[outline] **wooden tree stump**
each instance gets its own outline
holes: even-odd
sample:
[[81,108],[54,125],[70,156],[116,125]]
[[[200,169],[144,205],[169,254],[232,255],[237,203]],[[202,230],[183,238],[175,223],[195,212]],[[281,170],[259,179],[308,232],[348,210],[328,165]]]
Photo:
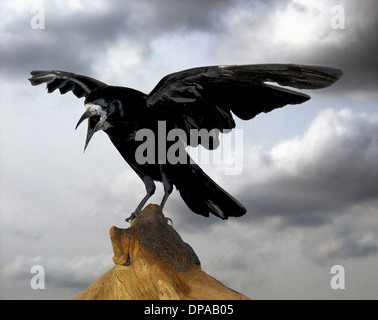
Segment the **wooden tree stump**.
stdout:
[[184,242],[175,230],[168,223],[168,219],[163,214],[159,205],[149,205],[131,222],[131,226],[125,230],[113,226],[109,231],[114,253],[113,259],[115,266],[106,273],[75,298],[79,300],[182,300],[186,299],[223,300],[236,300],[249,298],[229,288],[202,271],[199,259],[192,248]]

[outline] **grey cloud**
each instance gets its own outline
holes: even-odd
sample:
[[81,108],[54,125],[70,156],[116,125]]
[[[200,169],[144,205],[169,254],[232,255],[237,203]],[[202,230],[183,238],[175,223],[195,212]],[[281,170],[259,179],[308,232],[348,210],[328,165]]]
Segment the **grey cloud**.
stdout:
[[32,68],[64,69],[81,73],[90,73],[91,65],[104,47],[109,45],[118,35],[119,31],[123,29],[124,14],[118,11],[84,15],[82,12],[76,12],[67,8],[63,15],[57,3],[51,2],[45,2],[42,6],[45,11],[45,30],[33,30],[30,25],[32,14],[25,9],[21,14],[14,14],[14,18],[5,25],[4,31],[7,41],[3,46],[2,53],[1,70],[11,76],[25,75]]
[[337,112],[330,110],[325,110],[318,116],[303,137],[281,145],[274,151],[282,154],[282,158],[277,160],[272,153],[269,168],[262,168],[264,172],[269,172],[267,180],[256,184],[252,183],[244,187],[245,192],[240,197],[246,204],[250,211],[249,219],[260,218],[277,215],[288,218],[288,224],[308,225],[325,224],[332,216],[328,215],[335,210],[340,214],[349,207],[360,203],[364,203],[378,199],[378,169],[376,162],[378,155],[378,121],[346,111]]
[[[374,0],[368,0],[363,2],[349,1],[344,1],[340,4],[336,3],[330,4],[330,7],[337,4],[342,6],[345,11],[345,29],[335,29],[329,28],[327,34],[323,34],[324,42],[320,47],[311,47],[311,42],[309,45],[309,51],[304,53],[294,53],[293,58],[300,60],[304,60],[311,61],[311,64],[324,64],[340,68],[344,71],[344,76],[336,86],[334,90],[348,91],[351,92],[359,90],[369,92],[374,95],[378,88],[378,76],[376,70],[378,70],[378,61],[375,54],[378,50],[378,42],[376,41],[378,29],[378,8]],[[327,37],[338,35],[342,41],[331,43],[327,42]],[[299,56],[303,54],[303,57]]]
[[[130,46],[142,48],[138,53],[146,58],[151,54],[151,42],[165,35],[202,31],[215,36],[217,40],[213,52],[222,61],[243,49],[254,52],[267,51],[265,57],[279,59],[271,52],[277,52],[282,59],[288,59],[292,62],[333,66],[341,68],[344,72],[344,76],[334,90],[352,91],[361,90],[372,92],[377,88],[378,79],[375,71],[378,67],[375,55],[378,44],[375,40],[378,27],[378,13],[374,1],[367,0],[362,3],[347,0],[343,3],[346,13],[346,30],[325,29],[324,40],[308,44],[305,49],[297,50],[277,48],[274,39],[269,38],[271,25],[274,21],[274,14],[284,12],[289,5],[300,12],[310,10],[302,5],[294,4],[290,1],[274,1],[268,2],[260,1],[240,2],[226,1],[179,1],[171,0],[162,2],[149,0],[137,1],[114,1],[106,1],[106,10],[82,10],[63,7],[54,2],[42,2],[46,15],[46,30],[32,30],[30,26],[31,13],[28,7],[20,13],[9,12],[15,18],[5,23],[3,30],[6,41],[2,46],[2,57],[0,67],[3,72],[12,77],[22,75],[35,68],[61,69],[92,75],[93,66],[118,39],[124,38],[129,39]],[[244,33],[236,35],[229,31],[229,22],[234,19]],[[239,6],[239,11],[251,12],[250,18],[234,16],[233,9]],[[336,34],[343,41],[329,42],[327,38]],[[82,2],[84,6],[89,6],[91,2]],[[236,57],[232,63],[240,63]],[[259,7],[265,8],[260,14]]]
[[40,256],[34,257],[26,257],[22,255],[18,256],[11,261],[9,261],[7,265],[3,266],[2,276],[13,282],[14,285],[19,285],[25,289],[30,289],[30,280],[35,275],[30,272],[32,266],[39,265],[43,267],[45,279],[45,291],[50,292],[50,299],[60,298],[54,296],[52,288],[69,289],[77,294],[84,290],[100,276],[112,268],[113,264],[110,255],[100,254],[96,256],[82,257],[75,259],[66,259],[58,257],[54,257],[44,258]]
[[362,89],[377,90],[378,80],[378,76],[376,70],[378,70],[378,61],[375,54],[378,50],[378,42],[376,41],[378,29],[378,8],[375,1],[369,0],[362,3],[357,3],[353,1],[348,2],[346,6],[346,32],[351,31],[354,35],[354,39],[348,43],[345,47],[341,46],[332,54],[325,55],[328,57],[332,59],[341,66],[349,76],[347,78],[347,83],[351,89]]
[[[3,8],[5,12],[15,17],[3,26],[7,41],[2,47],[1,71],[13,77],[21,74],[24,78],[26,69],[35,68],[64,69],[78,73],[91,74],[91,67],[98,58],[120,38],[128,38],[137,46],[142,46],[145,56],[150,53],[150,42],[156,38],[170,32],[174,33],[187,30],[212,30],[218,26],[217,19],[213,18],[233,2],[229,1],[190,1],[166,1],[162,2],[152,1],[106,1],[106,10],[97,11],[91,10],[86,11],[69,8],[65,10],[57,2],[46,1],[41,4],[45,10],[45,30],[33,30],[30,26],[30,21],[33,15],[26,8],[20,13],[10,12],[8,8]],[[91,2],[82,2],[87,7]]]
[[329,261],[340,261],[349,258],[364,258],[376,255],[378,254],[378,239],[374,236],[374,232],[373,228],[363,228],[359,227],[358,219],[354,216],[356,213],[352,214],[349,214],[343,217],[339,217],[327,225],[322,228],[314,228],[306,229],[306,235],[303,240],[303,253],[312,260],[319,264],[326,264],[331,262]]
[[137,5],[139,15],[136,18],[134,15],[134,22],[135,22],[140,34],[146,33],[156,36],[164,32],[174,32],[183,29],[192,30],[217,31],[220,26],[218,19],[222,12],[226,11],[234,5],[233,1],[227,0],[216,1],[216,2],[207,0],[205,1],[196,0],[192,1],[182,1],[170,0],[162,2],[146,0]]

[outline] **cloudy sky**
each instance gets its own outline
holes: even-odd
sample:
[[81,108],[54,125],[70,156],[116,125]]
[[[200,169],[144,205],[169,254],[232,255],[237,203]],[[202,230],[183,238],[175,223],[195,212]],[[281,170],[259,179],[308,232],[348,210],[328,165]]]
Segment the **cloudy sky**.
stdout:
[[[237,127],[243,130],[243,169],[238,175],[225,175],[225,165],[202,165],[208,174],[247,207],[248,213],[243,217],[226,221],[198,216],[189,211],[177,193],[172,194],[165,208],[165,215],[173,219],[174,227],[197,253],[206,272],[236,290],[254,299],[378,299],[378,105],[377,52],[378,8],[375,1],[329,0],[231,1],[219,0],[58,1],[2,0],[0,4],[1,51],[0,62],[0,272],[0,299],[72,299],[100,276],[112,267],[112,250],[108,234],[111,226],[128,227],[124,220],[133,210],[144,193],[143,183],[121,158],[104,133],[97,133],[83,155],[86,127],[74,128],[83,111],[83,102],[72,95],[47,94],[43,87],[32,87],[27,80],[30,70],[59,69],[87,75],[107,83],[132,87],[148,93],[165,74],[191,67],[222,64],[297,63],[341,68],[345,76],[331,88],[309,93],[313,98],[301,106],[289,106],[246,122],[237,119]],[[333,290],[330,285],[332,265],[342,265],[345,270],[345,290]],[[46,289],[31,290],[32,265],[42,265],[46,273]],[[159,203],[163,193],[160,184],[151,202]],[[36,21],[35,13],[44,13],[44,19]]]

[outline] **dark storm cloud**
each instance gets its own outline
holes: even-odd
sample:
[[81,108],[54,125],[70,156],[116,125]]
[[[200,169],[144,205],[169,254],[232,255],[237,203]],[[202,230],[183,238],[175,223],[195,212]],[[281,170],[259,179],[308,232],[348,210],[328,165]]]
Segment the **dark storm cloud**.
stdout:
[[269,158],[267,164],[260,162],[259,167],[252,169],[250,173],[253,178],[253,170],[262,170],[267,173],[267,179],[261,182],[250,184],[243,188],[246,192],[242,192],[241,199],[250,210],[249,219],[265,219],[270,216],[279,216],[286,220],[287,225],[294,225],[311,226],[324,224],[335,216],[349,211],[353,205],[367,203],[378,200],[378,169],[376,162],[378,155],[378,123],[377,118],[373,121],[364,116],[357,115],[349,111],[340,111],[326,110],[318,116],[303,137],[280,145],[269,153],[261,156]]
[[[45,13],[45,30],[33,30],[30,25],[33,14],[29,12],[33,5],[26,6],[22,12],[12,11],[9,7],[3,10],[13,19],[8,19],[4,24],[3,31],[5,40],[2,44],[2,58],[0,64],[2,72],[12,76],[20,74],[24,75],[26,68],[44,68],[65,69],[79,73],[90,74],[91,68],[98,58],[121,37],[128,38],[134,43],[143,47],[143,54],[148,55],[150,42],[168,32],[178,32],[188,30],[215,30],[218,25],[216,17],[232,3],[232,1],[184,1],[170,1],[106,1],[105,10],[87,10],[67,8],[54,2],[47,1],[41,3]],[[91,6],[91,1],[83,1],[84,6]]]
[[91,63],[96,56],[95,46],[92,37],[87,28],[82,28],[83,24],[77,22],[85,20],[85,25],[89,26],[96,25],[96,21],[97,17],[80,17],[73,13],[64,18],[59,19],[55,19],[55,14],[53,9],[50,5],[45,11],[46,15],[46,30],[33,30],[29,25],[32,15],[26,12],[12,20],[6,25],[6,32],[8,40],[3,46],[1,64],[1,68],[2,72],[12,76],[20,76],[25,77],[25,72],[38,68],[59,69],[63,68],[77,72],[89,72]]
[[[161,1],[146,0],[138,1],[105,1],[104,9],[94,9],[91,1],[82,1],[83,7],[79,9],[49,1],[41,2],[45,12],[46,30],[33,30],[30,26],[30,21],[33,15],[30,11],[32,5],[26,6],[21,13],[5,7],[4,12],[8,17],[3,27],[2,57],[0,63],[1,71],[9,76],[25,75],[30,69],[40,68],[61,69],[87,74],[93,74],[93,66],[102,56],[120,37],[129,39],[130,45],[142,48],[139,54],[147,58],[151,52],[151,42],[164,35],[200,31],[215,35],[219,40],[231,36],[227,29],[227,20],[233,17],[226,14],[236,7],[242,8],[248,2],[232,1],[179,1],[175,0]],[[346,1],[342,4],[345,10],[345,30],[333,30],[329,27],[327,34],[322,35],[325,41],[314,44],[309,43],[306,50],[290,49],[290,60],[294,62],[328,65],[341,68],[345,75],[334,88],[349,91],[358,90],[373,91],[377,89],[378,81],[377,76],[378,62],[376,55],[378,44],[376,40],[378,27],[378,8],[374,0]],[[246,45],[254,41],[255,51],[261,48],[274,49],[273,39],[267,38],[260,39],[258,35],[268,33],[275,21],[266,19],[277,12],[279,16],[290,6],[299,12],[309,12],[308,8],[303,5],[289,1],[252,1],[250,6],[246,7],[246,11],[260,12],[254,18],[248,21],[242,30],[247,32],[254,31],[255,36],[251,38],[242,38]],[[331,43],[326,39],[336,34],[344,40]],[[331,19],[331,13],[326,13]]]
[[[344,71],[344,77],[340,84],[339,88],[350,90],[365,90],[375,92],[378,88],[378,60],[376,54],[378,51],[378,43],[377,39],[378,33],[378,7],[376,1],[366,0],[368,1],[350,1],[345,3],[345,30],[333,30],[332,32],[343,32],[347,34],[345,41],[331,46],[320,53],[318,59],[339,67]],[[314,57],[315,63],[318,58]]]
[[[332,15],[331,8],[337,5],[344,9],[345,17],[345,23],[344,28],[339,29],[329,26],[328,31],[320,35],[320,42],[308,43],[308,49],[305,53],[294,49],[292,55],[293,59],[313,64],[327,65],[339,68],[343,70],[344,76],[334,88],[334,90],[350,91],[361,90],[375,94],[378,88],[378,60],[375,55],[378,50],[378,7],[375,0],[367,0],[365,1],[344,1],[340,3],[330,1],[328,10],[324,14],[329,16],[329,20],[336,17],[334,12]],[[333,37],[338,37],[339,41],[327,41]],[[304,11],[298,7],[297,11]],[[314,40],[316,40],[316,36],[314,33]],[[313,19],[318,19],[315,15]]]
[[26,6],[21,13],[12,12],[8,9],[9,15],[13,15],[13,19],[8,20],[4,28],[7,41],[3,44],[1,64],[2,71],[14,76],[21,73],[24,78],[25,68],[37,68],[64,69],[81,73],[90,73],[91,66],[102,50],[115,41],[121,30],[127,32],[128,13],[115,7],[108,11],[88,12],[61,7],[55,2],[46,2],[39,6],[44,10],[45,22],[45,30],[32,29],[30,24],[33,14],[29,12],[33,5]]
[[350,87],[359,89],[368,88],[376,91],[378,88],[378,60],[376,56],[378,49],[378,43],[377,39],[378,33],[378,7],[376,1],[369,0],[357,3],[355,2],[351,3],[346,6],[347,13],[351,20],[355,19],[355,24],[351,26],[348,25],[348,20],[346,20],[346,32],[350,27],[355,34],[354,39],[344,48],[339,48],[337,57],[349,75]]

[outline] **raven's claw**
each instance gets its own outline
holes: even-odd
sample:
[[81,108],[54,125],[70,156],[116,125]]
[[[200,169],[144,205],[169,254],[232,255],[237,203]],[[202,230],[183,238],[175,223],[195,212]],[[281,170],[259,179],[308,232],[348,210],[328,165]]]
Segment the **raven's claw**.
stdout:
[[125,219],[125,221],[130,223],[134,218],[136,218],[139,213],[140,212],[134,211],[129,217]]

